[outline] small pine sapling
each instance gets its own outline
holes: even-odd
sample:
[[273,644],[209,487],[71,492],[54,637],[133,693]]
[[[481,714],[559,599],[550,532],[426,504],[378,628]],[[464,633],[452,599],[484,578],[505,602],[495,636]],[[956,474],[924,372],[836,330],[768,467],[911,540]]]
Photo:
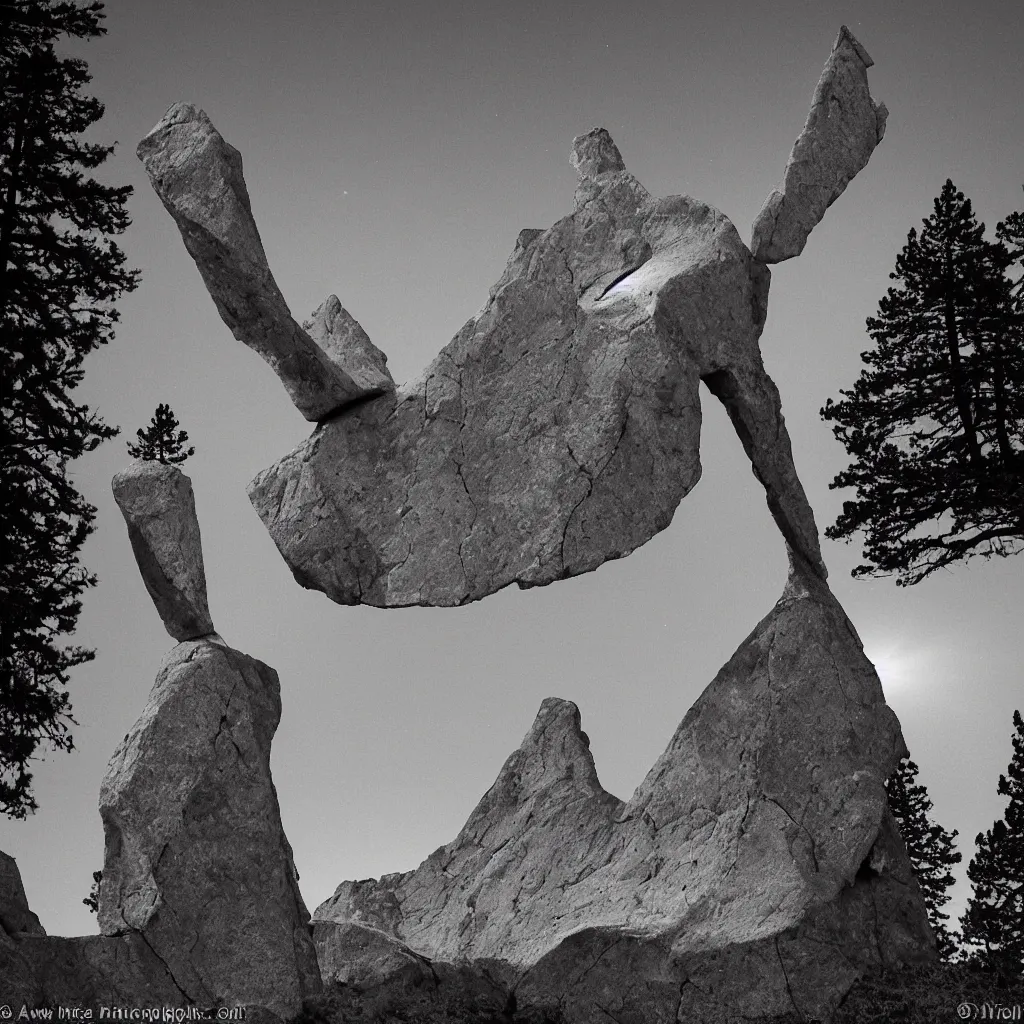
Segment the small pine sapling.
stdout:
[[128,443],[128,452],[134,458],[151,461],[158,461],[164,464],[179,464],[195,453],[194,447],[184,448],[189,439],[185,431],[177,429],[180,425],[168,404],[159,404],[148,428],[137,430],[138,444]]

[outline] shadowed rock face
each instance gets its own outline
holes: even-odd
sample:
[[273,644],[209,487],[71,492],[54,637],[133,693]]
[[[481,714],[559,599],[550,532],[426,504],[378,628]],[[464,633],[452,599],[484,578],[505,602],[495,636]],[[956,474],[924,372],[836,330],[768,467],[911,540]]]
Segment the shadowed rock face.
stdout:
[[190,479],[175,466],[153,461],[136,460],[131,466],[115,475],[112,482],[113,496],[126,521],[131,545],[146,588],[169,634],[177,641],[189,640],[214,633],[214,628],[208,607],[207,590],[200,532]]
[[183,997],[164,965],[138,934],[114,937],[96,935],[72,938],[48,936],[27,903],[19,869],[14,858],[0,851],[0,1002],[19,1009],[24,1005],[30,1010],[60,1005],[91,1009],[95,1020],[101,1008],[119,1004],[139,1006],[183,1006]]
[[100,790],[100,811],[106,835],[98,921],[104,935],[139,934],[159,958],[184,996],[204,1006],[220,1001],[263,1006],[284,1016],[299,1011],[302,998],[319,990],[320,980],[308,924],[309,916],[298,888],[291,849],[284,834],[269,764],[271,742],[281,711],[278,675],[264,664],[218,643],[205,640],[177,645],[165,659],[143,713],[113,755]]
[[0,940],[16,935],[33,935],[42,936],[46,934],[38,918],[29,908],[19,870],[14,858],[0,851]]
[[[410,954],[452,963],[497,961],[511,970],[519,1007],[563,1005],[571,1021],[596,1021],[602,1007],[622,1022],[677,1021],[699,1023],[797,1010],[816,1017],[830,1012],[861,972],[928,958],[934,949],[921,897],[888,810],[883,784],[905,750],[900,729],[851,625],[821,579],[798,562],[779,604],[755,629],[685,717],[667,749],[629,801],[620,801],[601,788],[576,706],[554,698],[544,701],[535,723],[456,839],[407,874],[344,884],[314,914],[325,959],[340,941],[325,922],[350,925],[344,944],[351,976],[408,969]],[[360,945],[353,936],[356,926],[376,931]]]
[[874,62],[845,26],[842,27],[815,91],[807,121],[791,152],[782,187],[771,193],[755,221],[751,247],[755,256],[767,263],[777,263],[800,254],[812,229],[819,223],[828,207],[841,195],[850,181],[867,163],[876,145],[882,140],[888,112],[884,104],[874,102],[870,95],[866,71]]
[[325,400],[295,402],[322,422],[309,440],[250,483],[249,496],[299,583],[343,604],[459,606],[514,583],[527,588],[582,573],[629,553],[668,525],[678,504],[699,479],[700,380],[725,404],[786,543],[824,578],[813,517],[795,471],[777,390],[765,371],[758,350],[770,279],[766,264],[797,254],[828,205],[839,195],[881,138],[885,112],[867,93],[867,55],[844,26],[817,87],[810,116],[792,154],[782,190],[771,195],[755,226],[753,256],[723,213],[688,196],[653,198],[629,172],[608,132],[596,128],[574,140],[572,160],[578,174],[573,213],[548,229],[524,229],[487,303],[416,380],[393,392],[380,354],[332,295],[304,331],[293,322],[268,271],[241,176],[240,159],[200,110],[177,104],[139,147],[154,186],[176,222],[231,330],[277,365],[294,358],[321,367],[317,353],[326,353],[357,391],[335,391],[312,370],[300,369],[284,380],[312,381]]

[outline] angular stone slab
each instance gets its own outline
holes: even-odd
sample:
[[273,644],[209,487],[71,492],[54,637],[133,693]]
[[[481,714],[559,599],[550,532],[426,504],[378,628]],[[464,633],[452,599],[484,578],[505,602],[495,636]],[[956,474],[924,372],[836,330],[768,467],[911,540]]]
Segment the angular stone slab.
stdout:
[[580,174],[576,211],[545,231],[524,230],[488,302],[416,380],[393,393],[346,409],[249,485],[249,496],[299,583],[346,605],[460,605],[514,583],[527,588],[593,570],[607,560],[624,556],[669,525],[677,505],[699,479],[700,381],[725,403],[787,544],[824,576],[814,518],[796,474],[777,390],[764,369],[757,342],[765,319],[769,275],[722,213],[688,196],[654,199],[623,165],[608,132],[596,129],[575,140],[573,158]]
[[888,111],[883,103],[876,103],[870,96],[866,69],[874,63],[846,26],[842,26],[814,93],[807,121],[791,152],[782,186],[770,194],[753,225],[751,248],[755,257],[767,263],[777,263],[800,254],[811,231],[821,220],[825,212],[868,161],[876,145],[882,141]]
[[147,460],[137,460],[113,478],[112,489],[115,500],[126,521],[131,545],[145,585],[169,634],[177,641],[191,640],[215,632],[209,610],[201,539],[190,478],[175,466]]
[[818,576],[796,561],[785,593],[687,713],[671,742],[628,802],[603,790],[574,704],[548,698],[519,750],[513,753],[457,838],[411,872],[344,884],[314,914],[314,922],[351,923],[376,930],[434,962],[503,964],[517,972],[516,1001],[521,1009],[561,1006],[571,1023],[603,1019],[601,1008],[619,1022],[753,1020],[790,1011],[825,1020],[860,975],[935,956],[923,901],[889,811],[883,785],[905,750],[898,722],[884,700],[877,676],[844,612]]
[[299,1011],[303,998],[319,992],[321,984],[309,923],[270,772],[270,747],[281,713],[279,678],[272,668],[220,643],[203,640],[176,645],[165,659],[142,715],[112,756],[100,791],[100,811],[106,837],[99,906],[99,924],[104,935],[138,935],[155,952],[182,993],[194,1003],[261,1006],[287,1019]]
[[377,394],[395,390],[395,383],[386,365],[388,357],[374,345],[360,325],[341,304],[337,296],[331,295],[314,312],[311,319],[303,323],[303,328],[334,364],[343,367],[356,384],[367,394]]
[[236,338],[260,354],[277,373],[294,404],[306,419],[318,421],[352,402],[381,390],[383,386],[365,387],[352,378],[343,348],[325,352],[293,318],[271,273],[251,209],[239,152],[224,141],[204,112],[190,104],[177,103],[172,106],[136,149],[154,188],[177,225],[189,254],[193,257],[222,318]]

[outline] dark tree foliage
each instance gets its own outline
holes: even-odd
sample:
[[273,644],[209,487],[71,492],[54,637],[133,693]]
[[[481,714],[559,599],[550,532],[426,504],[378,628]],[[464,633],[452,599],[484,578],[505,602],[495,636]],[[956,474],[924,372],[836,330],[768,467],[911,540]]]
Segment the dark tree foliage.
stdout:
[[1024,219],[1017,212],[997,227],[997,242],[987,241],[968,201],[948,179],[919,235],[913,228],[890,276],[900,287],[891,287],[866,325],[876,347],[861,354],[867,367],[841,401],[828,400],[820,413],[855,461],[830,484],[831,488],[856,487],[856,500],[844,502],[843,512],[825,536],[849,540],[856,531],[865,531],[864,564],[854,569],[853,576],[898,574],[897,585],[913,585],[941,567],[975,556],[1010,555],[1024,546],[1024,299],[1014,276],[1024,254]]
[[91,650],[58,643],[75,629],[83,591],[97,581],[78,562],[78,552],[92,528],[95,511],[67,478],[67,464],[118,432],[70,395],[83,378],[83,357],[113,337],[114,301],[137,285],[138,272],[124,269],[125,256],[109,237],[123,232],[130,222],[124,205],[132,189],[103,186],[85,173],[103,163],[114,148],[81,141],[79,136],[102,116],[104,105],[80,91],[91,79],[84,61],[58,55],[53,46],[63,36],[88,39],[103,34],[101,2],[79,4],[54,0],[0,0],[0,390],[0,537],[4,538],[0,564],[0,811],[17,819],[36,809],[28,765],[43,740],[56,749],[74,749],[67,723],[74,723],[66,689],[70,669],[94,657]]
[[999,777],[998,794],[1010,797],[1004,816],[986,833],[976,836],[977,851],[968,868],[968,876],[973,884],[973,892],[961,921],[963,940],[982,964],[1009,976],[1020,976],[1024,971],[1024,721],[1019,711],[1015,711],[1013,719],[1016,732],[1012,739],[1013,755],[1006,774]]
[[184,448],[189,439],[185,431],[177,429],[179,424],[169,405],[159,404],[148,427],[137,431],[138,443],[134,445],[130,442],[127,443],[129,453],[132,457],[144,460],[157,461],[166,464],[179,464],[195,453],[194,447]]
[[955,882],[949,868],[962,860],[962,854],[953,848],[958,831],[948,832],[929,818],[932,805],[925,786],[917,782],[918,766],[911,760],[904,758],[886,785],[889,804],[904,842],[924,898],[930,923],[935,933],[941,958],[948,961],[958,949],[957,942],[946,926],[949,916],[940,909],[951,899],[946,890]]
[[92,913],[98,913],[99,897],[100,886],[102,879],[102,871],[94,871],[92,875],[93,880],[89,895],[82,900]]

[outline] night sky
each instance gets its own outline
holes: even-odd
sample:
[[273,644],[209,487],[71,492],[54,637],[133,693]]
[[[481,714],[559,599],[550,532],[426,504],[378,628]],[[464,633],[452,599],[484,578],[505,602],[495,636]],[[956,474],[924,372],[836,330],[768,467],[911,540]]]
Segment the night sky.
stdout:
[[[163,655],[173,646],[145,592],[109,482],[130,461],[125,446],[161,402],[170,403],[198,451],[183,467],[194,483],[214,625],[227,642],[279,671],[284,707],[271,767],[310,912],[344,880],[410,869],[457,833],[548,695],[577,702],[604,787],[626,799],[662,751],[688,707],[783,592],[785,547],[722,407],[703,389],[702,478],[664,532],[632,555],[584,576],[526,592],[512,588],[463,609],[346,609],[297,586],[246,498],[245,484],[311,432],[271,370],[226,329],[133,150],[173,101],[196,102],[242,155],[254,212],[275,278],[299,321],[333,291],[386,355],[396,382],[414,377],[483,303],[523,227],[545,228],[572,210],[571,138],[597,124],[610,130],[629,168],[654,195],[688,194],[722,209],[749,243],[751,222],[782,173],[839,26],[845,22],[877,63],[868,71],[873,95],[890,109],[885,141],[814,232],[800,257],[775,267],[761,350],[779,388],[799,471],[821,531],[836,520],[844,494],[827,486],[849,460],[817,410],[854,381],[870,341],[865,331],[910,228],[919,226],[949,176],[989,227],[1024,204],[1022,25],[1020,2],[874,2],[516,3],[118,1],[107,3],[107,37],[72,49],[88,60],[107,112],[90,136],[120,146],[99,173],[110,184],[133,183],[132,226],[120,241],[143,281],[122,303],[115,341],[89,358],[78,394],[123,434],[72,465],[72,477],[99,514],[81,559],[100,581],[86,596],[75,641],[97,650],[96,661],[72,671],[75,752],[50,754],[34,768],[39,811],[24,822],[0,821],[0,848],[18,858],[30,904],[51,935],[95,933],[97,919],[81,904],[104,853],[97,798],[107,759],[141,712]],[[995,782],[1011,757],[1012,710],[1022,707],[1024,560],[980,558],[905,590],[889,579],[852,581],[861,545],[822,541],[831,584],[875,661],[941,825],[960,831],[961,880],[977,834],[1003,813]],[[954,923],[968,894],[964,880],[954,889]]]

